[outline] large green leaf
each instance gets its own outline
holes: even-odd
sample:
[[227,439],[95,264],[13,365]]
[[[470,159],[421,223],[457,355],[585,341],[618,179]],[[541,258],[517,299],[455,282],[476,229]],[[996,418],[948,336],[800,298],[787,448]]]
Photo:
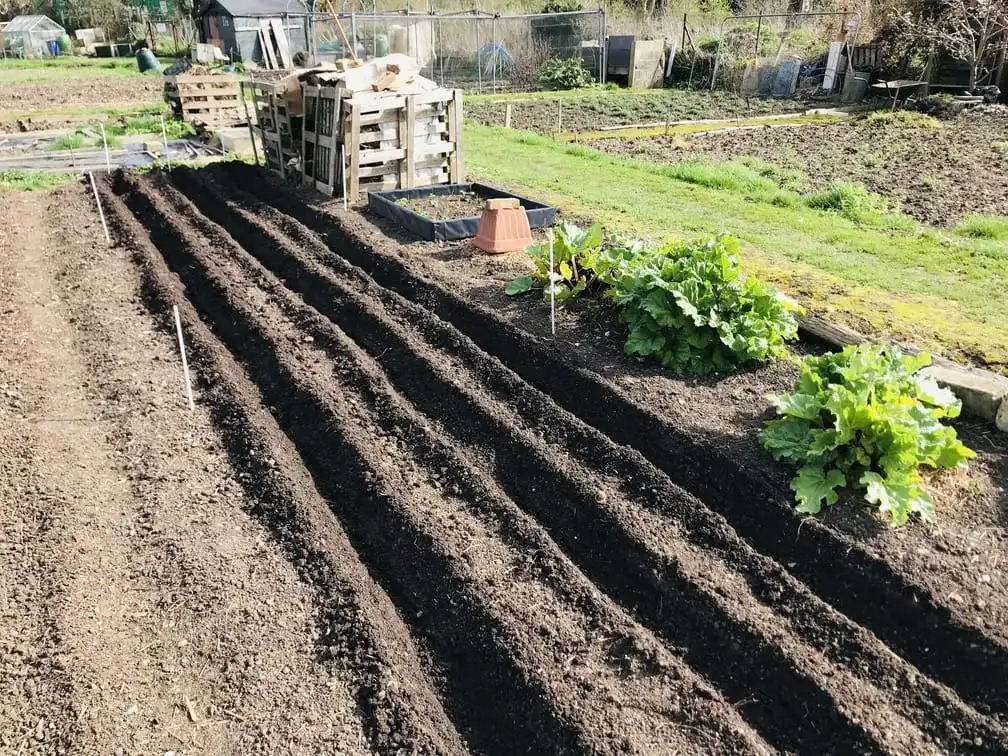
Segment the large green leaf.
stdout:
[[839,498],[837,489],[846,485],[846,479],[843,473],[834,469],[827,472],[820,466],[808,465],[800,469],[798,475],[791,483],[791,487],[795,491],[798,502],[797,510],[806,513],[817,514],[821,511],[823,503],[831,507]]
[[534,279],[530,276],[521,276],[515,279],[506,287],[505,292],[507,295],[511,296],[527,292],[534,286]]

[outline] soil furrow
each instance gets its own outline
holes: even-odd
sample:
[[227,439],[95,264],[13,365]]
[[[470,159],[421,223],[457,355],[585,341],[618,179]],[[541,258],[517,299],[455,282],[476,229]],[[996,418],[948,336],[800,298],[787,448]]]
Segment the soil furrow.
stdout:
[[257,181],[249,181],[251,169],[232,165],[223,169],[262,199],[327,237],[330,249],[374,277],[377,282],[432,310],[563,406],[617,442],[636,449],[674,481],[722,513],[737,531],[764,553],[790,568],[793,574],[840,611],[865,626],[924,673],[948,685],[978,710],[999,714],[1008,710],[1008,652],[998,642],[959,620],[923,587],[913,584],[859,544],[814,521],[804,524],[799,539],[787,537],[794,518],[788,505],[758,477],[734,464],[724,451],[705,438],[694,437],[633,402],[599,376],[565,362],[548,343],[512,327],[497,316],[444,290],[390,255],[366,246],[340,227],[335,218],[312,207],[257,174]]
[[[747,666],[753,664],[753,643],[744,641],[757,632],[760,642],[785,646],[789,663],[807,671],[848,710],[871,721],[875,711],[909,707],[909,714],[928,735],[956,749],[987,751],[1005,734],[885,649],[874,637],[830,609],[775,565],[742,544],[721,519],[675,487],[636,454],[620,448],[575,421],[429,313],[383,289],[322,247],[319,239],[292,220],[254,202],[247,213],[215,198],[242,193],[204,183],[194,172],[182,170],[173,177],[201,207],[316,308],[338,322],[384,364],[387,373],[428,415],[458,418],[449,427],[461,443],[472,445],[472,438],[492,439],[491,448],[475,449],[474,458],[492,459],[497,479],[510,495],[541,520],[560,543],[602,584],[668,638],[670,626],[678,633],[671,640],[690,649],[689,661],[734,697],[748,701],[757,690],[739,690],[731,652],[684,640],[683,597],[701,592],[711,606],[700,614],[695,632],[704,624],[727,625]],[[898,737],[892,722],[881,721],[871,729],[891,746]],[[706,659],[717,657],[729,673],[729,685],[708,671]],[[739,574],[707,552],[681,547],[687,537],[704,549],[714,547]],[[569,471],[583,467],[596,471],[594,479],[573,479]],[[350,279],[345,286],[334,273],[310,259],[313,254]],[[803,639],[848,671],[835,668],[815,656]],[[672,519],[658,518],[620,499],[622,495]],[[765,678],[774,663],[758,656],[755,666]],[[430,361],[440,362],[429,381],[430,391],[416,377],[431,372]],[[563,501],[567,507],[542,506],[544,489],[552,492],[551,502]],[[409,358],[429,345],[446,353],[426,351],[426,363]],[[529,438],[542,434],[555,446],[546,450]],[[781,613],[776,618],[754,603],[761,599]],[[735,617],[744,617],[754,628],[735,628]],[[800,690],[803,708],[817,701]],[[427,343],[403,331],[418,328]],[[695,532],[677,533],[679,521]],[[774,687],[799,687],[782,679]],[[453,391],[468,395],[451,403]],[[775,722],[791,725],[773,710]],[[528,429],[520,418],[528,418],[536,427]],[[474,418],[481,418],[482,427],[473,428]]]
[[[426,480],[404,442],[388,434],[371,414],[378,411],[348,385],[334,386],[327,368],[312,363],[315,347],[297,347],[298,356],[270,351],[270,343],[287,341],[279,334],[261,336],[245,321],[256,321],[265,335],[277,319],[264,319],[237,302],[233,291],[227,306],[218,299],[230,289],[204,251],[198,253],[207,278],[178,249],[186,235],[175,229],[166,230],[165,212],[143,207],[160,201],[130,194],[130,204],[158,228],[154,239],[190,284],[189,292],[204,312],[216,310],[211,322],[238,353],[257,365],[261,389],[274,398],[285,425],[325,488],[333,487],[332,506],[357,535],[357,551],[376,568],[405,615],[422,612],[412,624],[428,638],[448,674],[458,712],[497,694],[494,712],[480,707],[478,724],[470,712],[467,720],[488,750],[520,746],[596,750],[596,737],[612,746],[614,733],[624,730],[646,739],[646,733],[623,719],[635,716],[632,701],[648,700],[630,682],[613,676],[622,661],[595,659],[596,634],[622,636],[606,614],[600,630],[592,622],[538,579],[515,584],[514,571],[536,573],[535,555],[506,549],[500,536],[465,513],[464,499],[445,495]],[[570,665],[561,677],[572,681],[549,680],[558,671],[543,663],[552,646],[542,649],[536,635],[575,634],[574,646],[592,673],[587,676]],[[576,689],[597,689],[598,704],[571,695]],[[487,551],[487,559],[473,559],[466,544],[477,544]],[[460,661],[467,665],[465,680],[458,674]],[[229,305],[243,314],[237,318],[225,310]],[[446,608],[444,596],[458,598]],[[562,712],[564,721],[557,720],[553,707]],[[613,705],[592,712],[606,700]],[[303,332],[291,326],[290,337]],[[545,688],[553,702],[544,701]],[[338,435],[324,430],[339,427]]]
[[171,305],[178,304],[185,324],[187,347],[214,418],[228,444],[228,454],[254,507],[252,514],[266,526],[298,568],[301,578],[318,592],[321,606],[318,618],[318,655],[330,665],[333,676],[352,685],[371,746],[376,753],[397,753],[404,748],[420,754],[462,754],[468,751],[442,708],[413,641],[388,598],[372,580],[329,511],[289,440],[260,402],[260,395],[230,354],[206,328],[142,228],[119,199],[101,183],[100,190],[115,235],[134,250],[134,258],[141,270],[147,307],[172,331]]

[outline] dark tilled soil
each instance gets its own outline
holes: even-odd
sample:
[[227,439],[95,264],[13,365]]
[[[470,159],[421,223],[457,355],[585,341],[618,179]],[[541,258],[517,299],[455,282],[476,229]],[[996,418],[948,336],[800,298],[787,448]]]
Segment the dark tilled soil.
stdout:
[[[549,134],[559,131],[570,132],[584,132],[607,127],[681,120],[751,118],[755,116],[801,111],[801,105],[793,101],[755,98],[746,99],[730,93],[670,89],[641,93],[618,93],[579,98],[564,98],[560,106],[559,99],[516,100],[511,102],[511,128]],[[482,124],[504,126],[507,106],[506,102],[466,102],[466,118]]]
[[[764,458],[755,459],[719,409],[691,403],[692,422],[652,412],[653,405],[586,371],[551,345],[428,279],[443,263],[424,264],[362,222],[316,210],[249,167],[234,165],[201,172],[177,170],[170,185],[127,184],[119,189],[174,268],[198,253],[192,251],[174,263],[157,230],[170,224],[180,245],[198,251],[196,232],[233,262],[199,262],[208,272],[186,283],[205,319],[210,311],[197,292],[210,291],[231,303],[231,315],[213,315],[208,325],[252,370],[254,381],[284,372],[275,408],[318,482],[335,443],[346,460],[364,454],[342,446],[358,420],[325,421],[340,401],[358,395],[370,443],[399,470],[435,471],[441,502],[427,506],[426,530],[458,496],[453,527],[494,523],[492,530],[470,529],[475,551],[496,562],[535,547],[554,566],[535,577],[533,594],[519,584],[499,598],[485,564],[473,573],[430,561],[430,552],[452,554],[450,531],[441,545],[416,523],[405,525],[407,541],[427,543],[421,553],[390,543],[418,564],[412,596],[422,596],[427,581],[438,581],[473,602],[456,608],[471,633],[493,626],[494,653],[451,642],[459,661],[515,688],[532,709],[487,715],[451,697],[446,707],[464,735],[477,747],[506,735],[533,750],[566,746],[610,750],[619,731],[632,747],[648,751],[649,733],[667,716],[674,740],[695,749],[710,738],[753,738],[777,749],[915,752],[937,748],[989,749],[1003,738],[1005,647],[1000,631],[948,607],[943,587],[933,589],[842,530],[810,520],[794,535],[792,514]],[[604,671],[612,656],[582,658],[592,674],[558,684],[547,668],[530,674],[529,667],[556,653],[542,638],[577,638],[586,612],[599,625],[634,633],[633,647],[672,652],[658,669],[677,669],[675,686],[652,695],[680,701],[672,710],[641,709],[629,725],[624,708],[643,690]],[[227,287],[249,278],[282,308],[255,329],[290,318],[298,325],[287,337],[328,364],[329,383],[307,384],[285,348],[271,347],[230,324],[257,322]],[[333,507],[362,558],[395,602],[401,577],[361,509]],[[459,683],[443,646],[449,630],[405,613],[455,694],[478,702],[482,683]],[[678,688],[695,674],[714,688],[709,724],[692,734],[698,715]],[[590,690],[602,685],[615,708],[585,709],[566,686]],[[401,493],[365,509],[410,513],[422,505]],[[522,610],[533,597],[552,614],[552,630],[535,630],[544,620]],[[741,729],[718,703],[722,698],[740,705]],[[477,294],[457,266],[451,289]],[[343,431],[326,441],[305,417]],[[670,685],[649,661],[646,685]],[[376,460],[361,476],[383,490]],[[511,721],[514,715],[536,723],[534,735]],[[245,282],[238,289],[258,304],[263,297]],[[153,222],[146,205],[173,207],[178,221],[164,207]],[[284,410],[281,403],[310,402],[307,411]],[[249,361],[279,350],[278,363]],[[618,375],[620,357],[609,355],[610,371]],[[377,428],[395,432],[394,449]],[[425,489],[422,480],[399,489]]]
[[951,226],[970,213],[1008,215],[1008,148],[1008,117],[965,115],[944,123],[940,130],[890,126],[873,126],[861,121],[805,126],[786,126],[716,132],[688,137],[597,140],[591,145],[608,152],[651,161],[675,163],[704,158],[718,160],[751,157],[805,173],[808,190],[822,189],[835,180],[862,182],[869,190],[886,196],[904,212],[920,220],[939,226]]
[[486,199],[472,192],[464,192],[459,194],[445,195],[432,195],[422,196],[400,200],[400,204],[422,216],[434,221],[447,220],[465,218],[481,215],[486,205]]
[[[624,360],[596,330],[616,328],[606,311],[561,312],[560,329],[577,341],[564,348],[542,337],[541,306],[498,298],[499,286],[523,261],[470,259],[464,247],[399,246],[359,216],[316,207],[251,166],[232,164],[140,178],[120,174],[98,186],[118,246],[108,253],[132,270],[133,296],[151,315],[178,395],[171,305],[178,305],[197,390],[197,421],[177,401],[153,419],[106,398],[107,414],[153,436],[191,421],[205,424],[235,485],[220,515],[250,526],[275,563],[247,575],[258,608],[239,651],[226,624],[208,626],[199,641],[210,687],[183,694],[177,720],[155,719],[184,741],[229,710],[226,745],[203,745],[209,752],[486,753],[1000,753],[1008,739],[1008,659],[1003,628],[1005,585],[997,543],[970,554],[985,575],[986,613],[952,605],[960,557],[939,553],[930,582],[895,556],[894,537],[876,528],[795,519],[785,498],[786,478],[754,451],[743,433],[758,422],[762,391],[785,384],[791,374],[780,368],[719,381],[677,382]],[[70,632],[59,593],[49,588],[8,613],[24,642],[44,649],[40,707],[62,735],[58,746],[71,753],[146,750],[79,701],[87,683],[128,691],[147,678],[104,663],[96,673],[62,650],[78,633],[104,641],[102,660],[121,657],[95,619]],[[113,313],[80,311],[73,327],[142,375],[150,353],[124,359],[135,343],[101,327]],[[53,581],[72,572],[52,549],[33,546],[32,561],[0,561],[0,568]],[[272,580],[289,575],[292,595],[303,595],[310,621],[280,622]],[[152,590],[189,595],[190,571],[174,567],[155,574]],[[190,538],[177,533],[190,565],[204,562],[216,543],[197,528]],[[37,750],[35,714],[14,719],[12,749]],[[273,686],[309,680],[295,692],[278,686],[270,703],[255,686],[268,642]],[[131,484],[153,496],[154,524],[165,516],[164,480],[156,474]],[[905,550],[958,541],[909,529]],[[11,686],[0,717],[15,716],[26,689]],[[1001,527],[986,509],[975,523],[988,537]],[[142,378],[119,389],[139,398],[150,392]],[[219,667],[222,659],[245,652],[257,662]],[[149,701],[169,707],[173,694],[155,689]],[[155,539],[144,553],[170,565]],[[208,515],[191,504],[180,510],[199,523]],[[230,606],[227,592],[208,596],[210,606]],[[150,628],[144,636],[158,643],[169,631]],[[81,486],[70,483],[63,498],[75,502]],[[206,566],[200,580],[215,581],[219,570]],[[103,245],[91,240],[85,268]]]

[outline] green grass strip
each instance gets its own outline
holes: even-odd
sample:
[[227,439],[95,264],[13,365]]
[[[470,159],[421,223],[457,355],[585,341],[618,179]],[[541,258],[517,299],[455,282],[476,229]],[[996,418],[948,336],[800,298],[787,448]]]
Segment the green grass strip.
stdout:
[[736,171],[737,184],[719,188],[687,178],[681,168],[608,155],[582,145],[557,142],[545,137],[470,124],[466,129],[467,168],[475,177],[520,189],[571,212],[587,214],[613,228],[657,239],[732,232],[743,242],[743,262],[747,269],[782,286],[813,310],[836,313],[855,325],[877,329],[956,356],[972,355],[992,364],[1008,364],[1008,298],[1002,294],[1008,277],[1008,249],[998,241],[960,236],[901,219],[894,227],[872,227],[832,211],[809,208],[803,201],[791,205],[754,199],[753,190],[767,192],[770,187]]

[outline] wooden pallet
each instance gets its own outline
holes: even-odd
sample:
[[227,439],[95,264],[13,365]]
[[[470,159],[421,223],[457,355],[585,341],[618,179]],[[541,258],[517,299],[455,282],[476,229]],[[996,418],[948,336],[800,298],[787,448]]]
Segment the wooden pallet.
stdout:
[[181,75],[165,77],[165,99],[172,107],[177,116],[188,123],[218,126],[240,123],[245,119],[239,77],[224,75],[207,75],[201,76],[181,74]]
[[349,95],[344,89],[304,85],[302,89],[303,101],[302,147],[302,182],[330,196],[343,196],[343,161],[339,159],[344,142],[338,115],[341,111],[343,99]]
[[241,97],[247,98],[254,112],[254,123],[250,113],[248,120],[253,139],[257,134],[263,147],[265,166],[287,179],[288,165],[302,159],[301,117],[290,116],[282,95],[282,85],[268,82],[252,82],[246,81],[241,84]]
[[399,95],[359,93],[351,98],[343,100],[343,137],[345,147],[348,197],[356,202],[361,192],[420,187],[444,183],[460,183],[464,178],[464,170],[461,129],[463,120],[461,90],[437,90],[429,93],[410,95]]

